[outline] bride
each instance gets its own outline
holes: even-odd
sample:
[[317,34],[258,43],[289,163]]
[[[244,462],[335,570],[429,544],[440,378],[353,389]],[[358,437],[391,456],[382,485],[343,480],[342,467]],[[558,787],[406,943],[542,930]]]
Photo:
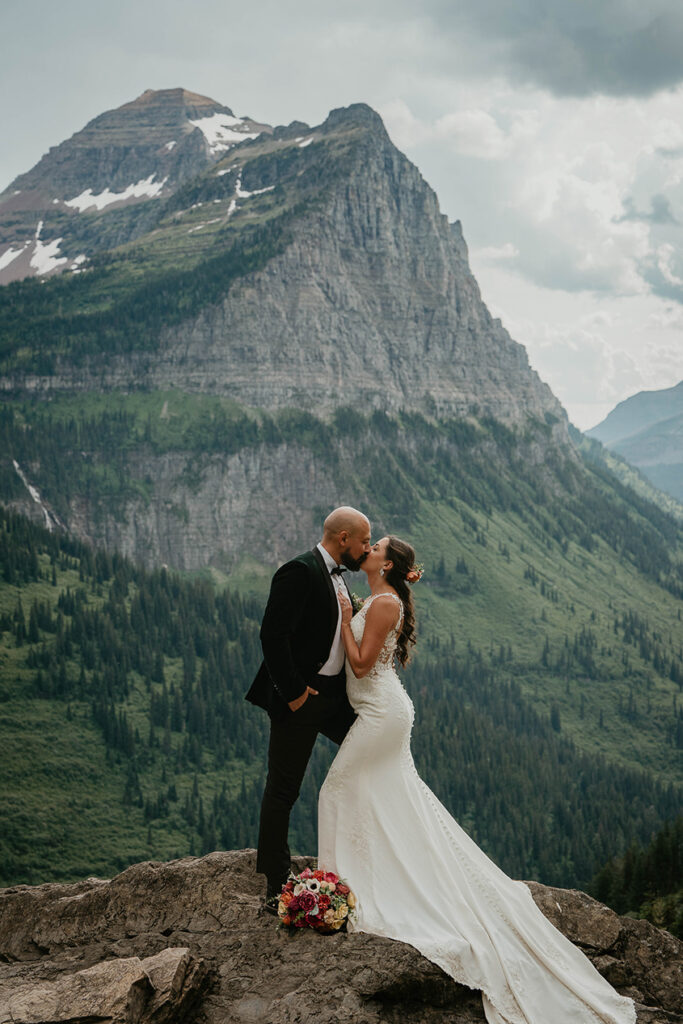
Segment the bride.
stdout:
[[376,543],[362,565],[372,594],[353,618],[351,603],[342,595],[342,635],[347,657],[347,694],[358,716],[342,744],[321,790],[319,804],[319,864],[345,878],[357,898],[357,916],[350,929],[408,942],[458,982],[481,991],[488,1024],[633,1024],[637,1018],[632,1000],[619,996],[582,953],[541,914],[524,883],[509,879],[468,837],[417,774],[409,746],[414,710],[394,668],[394,657],[403,667],[408,659],[408,647],[415,642],[413,603],[408,583],[419,579],[413,547],[391,535]]

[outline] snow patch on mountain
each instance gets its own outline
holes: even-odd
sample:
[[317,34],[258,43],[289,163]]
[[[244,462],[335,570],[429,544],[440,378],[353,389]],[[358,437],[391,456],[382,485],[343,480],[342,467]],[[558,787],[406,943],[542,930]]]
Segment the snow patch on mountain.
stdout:
[[[189,122],[201,130],[207,140],[212,154],[224,151],[243,141],[256,138],[260,132],[249,132],[246,128],[244,120],[224,113],[215,113],[212,115]],[[241,125],[241,129],[236,127]]]
[[238,177],[236,182],[235,191],[235,195],[239,198],[249,198],[253,196],[262,194],[273,190],[275,186],[269,186],[258,190],[250,191],[243,190],[241,187],[241,177]]
[[13,249],[11,245],[5,252],[0,255],[0,271],[6,267],[17,257],[23,253],[28,243],[24,243],[24,245],[17,249]]
[[45,275],[68,261],[66,257],[58,255],[62,236],[47,243],[43,243],[40,239],[40,235],[44,221],[40,220],[36,229],[34,249],[30,259],[30,265],[36,272],[37,276]]
[[147,178],[130,185],[121,192],[111,192],[108,187],[96,196],[89,187],[76,197],[65,201],[65,205],[83,212],[94,207],[99,211],[112,204],[122,202],[132,198],[140,198],[144,197],[151,198],[158,196],[167,181],[167,176],[160,183],[154,180],[156,176],[154,173]]

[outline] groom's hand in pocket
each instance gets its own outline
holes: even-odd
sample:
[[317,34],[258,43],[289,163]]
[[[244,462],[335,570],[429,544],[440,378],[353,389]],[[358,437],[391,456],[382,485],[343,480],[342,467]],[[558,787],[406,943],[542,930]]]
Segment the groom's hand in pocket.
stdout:
[[301,695],[293,701],[289,702],[288,705],[291,711],[295,712],[300,709],[307,700],[310,695],[318,695],[318,691],[309,686],[307,686],[305,691]]

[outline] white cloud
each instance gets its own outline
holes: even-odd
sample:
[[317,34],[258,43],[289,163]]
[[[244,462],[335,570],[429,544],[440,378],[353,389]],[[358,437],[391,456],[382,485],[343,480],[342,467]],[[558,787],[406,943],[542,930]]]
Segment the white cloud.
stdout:
[[485,262],[511,261],[516,259],[519,255],[519,250],[512,243],[508,242],[500,246],[492,246],[480,248],[476,252],[472,254],[477,260]]

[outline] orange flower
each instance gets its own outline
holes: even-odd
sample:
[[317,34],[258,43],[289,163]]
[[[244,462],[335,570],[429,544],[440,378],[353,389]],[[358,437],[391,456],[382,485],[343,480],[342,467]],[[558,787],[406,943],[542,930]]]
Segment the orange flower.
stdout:
[[288,906],[293,898],[293,892],[285,890],[280,897],[280,902],[286,906]]

